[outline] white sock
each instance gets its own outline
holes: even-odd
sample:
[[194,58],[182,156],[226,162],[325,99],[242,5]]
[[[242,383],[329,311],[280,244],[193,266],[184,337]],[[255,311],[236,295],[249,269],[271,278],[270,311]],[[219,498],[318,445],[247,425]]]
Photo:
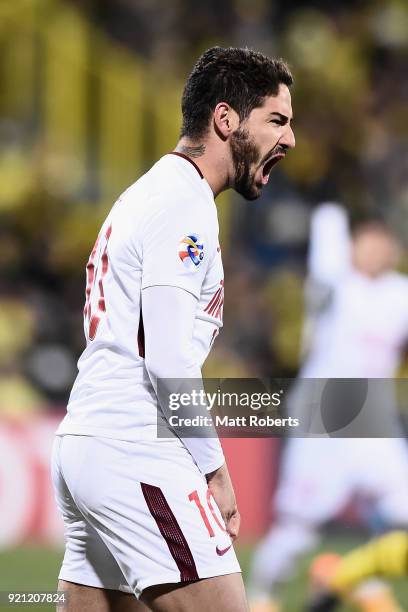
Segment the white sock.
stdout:
[[296,563],[300,555],[306,553],[316,545],[318,538],[315,528],[293,520],[281,519],[273,526],[255,550],[252,560],[248,585],[248,593],[250,601],[268,601],[277,584],[286,580],[291,577]]

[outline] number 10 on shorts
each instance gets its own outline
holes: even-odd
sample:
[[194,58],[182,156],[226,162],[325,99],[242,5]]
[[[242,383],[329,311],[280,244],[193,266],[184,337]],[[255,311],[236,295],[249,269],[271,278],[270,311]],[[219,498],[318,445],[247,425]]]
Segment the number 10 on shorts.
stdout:
[[[215,533],[207,513],[201,501],[197,490],[195,490],[188,495],[189,502],[194,502],[199,512],[210,537],[214,537]],[[208,509],[216,524],[222,531],[226,532],[225,526],[223,525],[222,520],[220,520],[215,511],[211,499],[212,495],[210,490],[207,488],[206,502]]]

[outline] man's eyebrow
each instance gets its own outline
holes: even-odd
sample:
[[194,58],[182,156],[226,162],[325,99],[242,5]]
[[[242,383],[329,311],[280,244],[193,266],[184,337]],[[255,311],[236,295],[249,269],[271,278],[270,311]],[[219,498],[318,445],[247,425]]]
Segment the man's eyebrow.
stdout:
[[294,120],[293,114],[290,120],[289,117],[277,111],[273,111],[269,113],[269,116],[273,115],[277,115],[282,121],[286,122],[290,121],[290,122]]

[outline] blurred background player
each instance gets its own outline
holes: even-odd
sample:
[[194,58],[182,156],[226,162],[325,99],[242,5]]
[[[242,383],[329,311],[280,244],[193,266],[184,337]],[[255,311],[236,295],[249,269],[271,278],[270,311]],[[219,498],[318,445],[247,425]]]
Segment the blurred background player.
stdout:
[[[378,612],[386,612],[390,609],[395,611],[395,604],[378,583],[364,585],[362,589],[357,588],[368,579],[377,576],[394,578],[408,575],[408,533],[403,531],[396,531],[377,538],[367,544],[359,547],[343,556],[332,553],[324,553],[316,557],[311,566],[310,573],[312,593],[307,608],[307,612],[330,612],[336,609],[341,602],[346,601],[353,603],[365,605],[366,609]],[[383,593],[380,604],[378,593],[379,588]]]
[[[308,298],[311,305],[306,327],[307,356],[301,369],[294,400],[296,410],[301,410],[308,393],[307,382],[300,379],[349,378],[391,378],[399,364],[408,333],[408,279],[394,270],[398,258],[399,244],[390,229],[381,221],[369,221],[359,224],[350,235],[346,211],[337,204],[327,203],[318,207],[312,216],[310,236]],[[254,605],[253,610],[276,609],[268,604],[271,593],[275,596],[277,584],[291,577],[297,558],[317,544],[319,527],[337,516],[351,498],[357,494],[367,502],[371,518],[384,529],[408,524],[408,457],[405,440],[399,438],[353,439],[330,438],[320,439],[297,438],[289,441],[284,452],[280,480],[274,503],[277,516],[276,521],[254,554],[248,591]],[[389,415],[392,428],[395,424],[395,405],[390,401],[381,406],[381,410]]]

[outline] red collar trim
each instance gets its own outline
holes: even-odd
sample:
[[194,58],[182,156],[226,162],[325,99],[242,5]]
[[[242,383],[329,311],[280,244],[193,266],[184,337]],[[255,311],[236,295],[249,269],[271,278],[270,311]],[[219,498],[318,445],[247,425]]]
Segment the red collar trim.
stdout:
[[173,151],[168,154],[170,154],[175,155],[185,159],[186,160],[192,164],[202,179],[204,179],[204,177],[200,169],[194,161],[190,158],[184,154],[179,152]]

